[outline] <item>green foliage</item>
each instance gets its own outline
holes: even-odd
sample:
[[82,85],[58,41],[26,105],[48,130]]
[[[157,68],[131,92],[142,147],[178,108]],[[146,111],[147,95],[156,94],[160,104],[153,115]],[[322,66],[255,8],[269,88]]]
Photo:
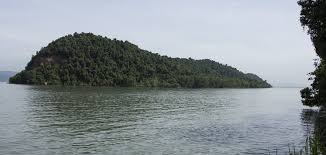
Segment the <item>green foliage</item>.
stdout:
[[302,25],[303,26],[308,28],[308,34],[310,34],[313,43],[316,49],[316,53],[323,59],[325,59],[326,57],[326,43],[325,45],[326,39],[326,24],[325,26],[326,18],[326,1],[324,0],[298,0],[298,4],[302,7],[300,20]]
[[311,73],[313,82],[310,88],[306,88],[301,91],[302,100],[304,105],[313,106],[318,106],[325,105],[326,101],[326,62],[325,64],[326,56],[326,0],[301,0],[297,3],[302,7],[300,20],[302,25],[306,28],[308,28],[308,32],[314,45],[317,55],[321,58],[320,62],[315,63],[317,69]]
[[314,135],[313,137],[308,137],[305,142],[305,144],[303,148],[296,151],[295,146],[292,147],[292,150],[290,146],[289,147],[288,155],[323,155],[325,154],[325,150],[323,146],[320,142],[318,135]]
[[96,86],[121,86],[160,87],[214,88],[234,87],[253,88],[271,87],[268,83],[257,76],[253,74],[245,74],[234,68],[216,62],[211,60],[198,60],[179,58],[172,58],[147,51],[141,49],[127,41],[112,40],[105,37],[97,36],[90,33],[83,33],[79,34],[75,33],[55,40],[46,47],[41,49],[26,66],[25,70],[10,79],[10,83],[26,84],[71,85],[77,86],[81,85]]

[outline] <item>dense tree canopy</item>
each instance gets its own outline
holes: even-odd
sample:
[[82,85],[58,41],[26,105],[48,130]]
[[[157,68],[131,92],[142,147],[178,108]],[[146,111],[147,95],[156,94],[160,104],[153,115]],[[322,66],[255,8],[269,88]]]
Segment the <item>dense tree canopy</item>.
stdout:
[[90,33],[77,33],[65,36],[54,41],[46,47],[41,49],[31,60],[23,71],[19,73],[10,79],[10,83],[25,84],[71,85],[76,86],[84,85],[93,86],[133,86],[156,87],[176,87],[199,88],[210,87],[214,88],[233,87],[256,88],[267,87],[271,87],[268,83],[257,76],[253,74],[245,74],[232,67],[215,62],[207,59],[203,60],[199,60],[180,58],[172,58],[147,51],[139,48],[135,45],[127,41],[112,40],[105,37],[94,35]]
[[316,60],[315,64],[317,69],[311,73],[309,73],[313,76],[309,79],[313,80],[311,87],[301,90],[301,95],[303,99],[303,104],[310,106],[318,106],[325,105],[326,101],[326,61],[325,63],[326,57],[326,0],[301,0],[297,3],[302,7],[300,20],[302,25],[306,28],[308,28],[308,32],[315,47],[315,51],[320,58],[320,60]]

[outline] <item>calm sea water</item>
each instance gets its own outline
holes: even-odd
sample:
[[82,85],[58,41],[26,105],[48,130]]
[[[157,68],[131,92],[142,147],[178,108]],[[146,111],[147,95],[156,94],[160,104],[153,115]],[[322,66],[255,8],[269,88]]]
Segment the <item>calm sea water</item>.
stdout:
[[288,151],[288,145],[303,146],[307,134],[311,129],[311,109],[307,109],[301,105],[300,100],[299,89],[293,88],[247,89],[156,89],[134,88],[120,88],[37,86],[12,85],[0,83],[0,154],[80,154],[84,153],[97,154],[239,154],[268,154],[274,152],[277,147],[279,155]]

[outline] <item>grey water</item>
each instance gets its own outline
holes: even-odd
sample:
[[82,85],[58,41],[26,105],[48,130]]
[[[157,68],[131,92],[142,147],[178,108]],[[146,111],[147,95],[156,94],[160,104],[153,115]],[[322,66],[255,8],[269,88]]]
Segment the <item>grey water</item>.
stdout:
[[243,89],[171,89],[80,87],[41,86],[10,85],[0,82],[0,154],[33,154],[38,155],[53,154],[186,154],[272,154],[277,150],[278,154],[287,153],[289,145],[299,147],[304,145],[307,134],[312,130],[313,122],[309,114],[314,110],[302,106],[298,88]]

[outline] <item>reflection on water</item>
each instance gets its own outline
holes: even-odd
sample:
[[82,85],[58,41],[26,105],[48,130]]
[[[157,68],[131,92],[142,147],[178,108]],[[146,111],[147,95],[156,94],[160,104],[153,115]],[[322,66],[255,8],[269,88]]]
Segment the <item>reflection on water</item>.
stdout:
[[62,87],[28,86],[0,84],[0,154],[52,154],[56,153],[63,154],[77,153],[108,154],[194,154],[198,153],[205,154],[267,154],[275,148],[279,148],[279,152],[287,152],[288,144],[300,145],[304,144],[306,133],[310,130],[306,128],[312,123],[308,110],[304,110],[300,102],[299,89],[166,89],[124,88],[76,87]]
[[316,109],[303,109],[301,115],[302,124],[303,130],[304,130],[307,137],[313,135],[315,125],[317,117],[318,117],[319,113],[319,109],[315,108]]

